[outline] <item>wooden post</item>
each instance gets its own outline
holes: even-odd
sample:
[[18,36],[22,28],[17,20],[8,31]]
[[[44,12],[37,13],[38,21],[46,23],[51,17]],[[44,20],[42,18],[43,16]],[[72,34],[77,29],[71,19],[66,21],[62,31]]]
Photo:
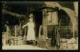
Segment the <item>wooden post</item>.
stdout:
[[17,42],[16,42],[17,30],[16,32],[17,29],[15,24],[15,46]]
[[45,8],[43,11],[43,32],[44,40],[46,40],[47,34],[47,22],[48,20],[46,16],[46,12],[47,12]]
[[25,30],[24,35],[24,40],[26,40],[26,28],[23,30]]
[[42,25],[40,25],[39,30],[39,41],[41,37],[41,31]]
[[21,25],[21,21],[20,23],[20,36],[22,35],[22,31],[21,28],[22,28]]
[[9,26],[7,24],[7,34],[6,39],[8,43],[9,35]]
[[[78,17],[78,1],[74,1],[76,2],[73,2],[74,6],[74,8],[76,15],[76,20]],[[74,29],[78,27],[76,27],[77,23],[73,23],[73,38],[75,38],[75,33],[76,29]]]
[[73,38],[75,38],[74,29],[74,23],[73,26]]
[[25,29],[25,36],[26,34],[26,27]]
[[74,3],[74,7],[77,17],[78,15],[78,2],[74,2],[73,5]]

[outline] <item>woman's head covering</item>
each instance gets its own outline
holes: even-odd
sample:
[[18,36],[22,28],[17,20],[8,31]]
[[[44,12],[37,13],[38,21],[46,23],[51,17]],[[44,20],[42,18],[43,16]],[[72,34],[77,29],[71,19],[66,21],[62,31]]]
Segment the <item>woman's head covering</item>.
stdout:
[[29,21],[33,21],[33,14],[32,13],[28,16],[30,17],[29,20]]
[[29,16],[31,19],[33,16],[32,12]]

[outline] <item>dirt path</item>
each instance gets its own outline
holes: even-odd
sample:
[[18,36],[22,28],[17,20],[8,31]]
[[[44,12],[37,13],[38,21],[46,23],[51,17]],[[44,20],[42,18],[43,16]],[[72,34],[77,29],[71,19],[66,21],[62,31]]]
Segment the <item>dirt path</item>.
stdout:
[[3,46],[2,49],[5,50],[48,50],[45,48],[41,48],[37,46],[27,45],[18,45],[16,46]]

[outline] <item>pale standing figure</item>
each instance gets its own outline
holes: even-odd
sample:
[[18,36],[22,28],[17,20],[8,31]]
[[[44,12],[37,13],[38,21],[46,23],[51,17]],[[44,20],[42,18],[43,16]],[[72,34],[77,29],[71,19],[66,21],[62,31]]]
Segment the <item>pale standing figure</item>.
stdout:
[[31,40],[36,40],[35,37],[34,25],[33,20],[34,19],[30,18],[28,23],[23,26],[22,28],[26,27],[27,25],[28,27],[27,38],[26,40],[28,41]]

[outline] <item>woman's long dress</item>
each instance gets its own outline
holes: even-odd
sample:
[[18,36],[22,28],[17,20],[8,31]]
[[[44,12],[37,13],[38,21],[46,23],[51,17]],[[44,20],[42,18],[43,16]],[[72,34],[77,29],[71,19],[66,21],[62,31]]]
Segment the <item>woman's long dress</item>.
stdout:
[[27,41],[30,40],[35,40],[35,34],[34,27],[34,23],[30,22],[28,24],[27,22],[28,28],[27,37]]

